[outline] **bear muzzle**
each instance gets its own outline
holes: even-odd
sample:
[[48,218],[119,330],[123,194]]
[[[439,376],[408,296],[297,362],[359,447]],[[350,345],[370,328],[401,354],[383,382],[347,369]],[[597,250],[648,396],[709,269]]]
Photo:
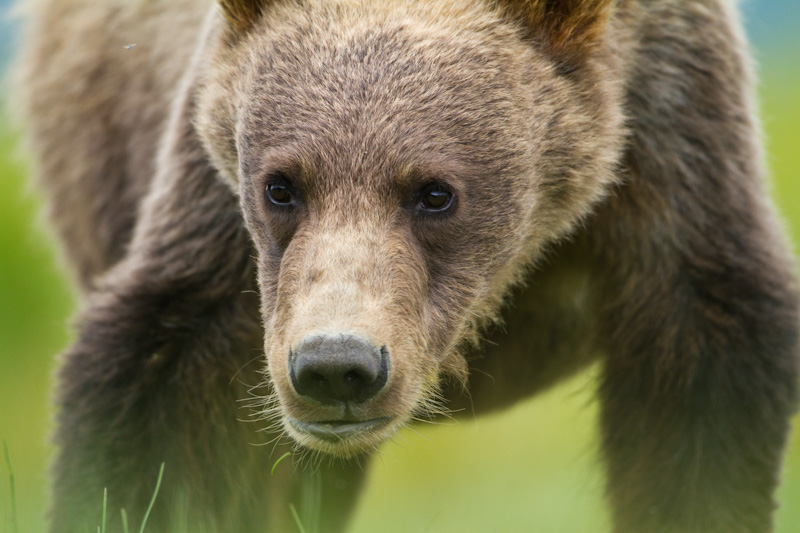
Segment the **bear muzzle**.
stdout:
[[287,420],[294,430],[311,437],[333,443],[341,442],[379,430],[388,424],[392,417],[382,416],[364,419],[363,413],[370,410],[368,405],[386,389],[390,371],[390,356],[385,346],[378,348],[357,334],[315,334],[308,337],[290,352],[288,363],[291,385],[298,398],[311,407],[319,407],[321,411],[337,413],[336,419],[317,421],[302,420],[289,416]]

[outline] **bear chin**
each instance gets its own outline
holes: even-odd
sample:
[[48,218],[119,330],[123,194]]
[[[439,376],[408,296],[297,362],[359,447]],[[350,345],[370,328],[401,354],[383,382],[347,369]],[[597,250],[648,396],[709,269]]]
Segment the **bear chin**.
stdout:
[[383,417],[362,421],[329,421],[307,422],[290,417],[286,417],[283,423],[287,433],[302,447],[336,457],[351,458],[371,452],[378,448],[382,443],[391,438],[402,425],[389,417]]

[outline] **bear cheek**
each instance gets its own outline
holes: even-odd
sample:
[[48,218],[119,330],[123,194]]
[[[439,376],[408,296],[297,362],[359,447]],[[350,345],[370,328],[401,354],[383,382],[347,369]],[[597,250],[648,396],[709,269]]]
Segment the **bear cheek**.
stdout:
[[428,285],[425,306],[424,319],[429,349],[438,359],[441,372],[459,378],[465,377],[466,362],[459,352],[465,342],[474,341],[479,328],[492,321],[496,314],[501,295],[514,281],[525,259],[524,247],[514,239],[498,239],[496,235],[509,235],[521,211],[516,198],[485,198],[475,195],[474,204],[503,207],[495,213],[485,210],[480,216],[467,212],[465,217],[466,221],[458,226],[458,230],[447,234],[446,238],[428,239],[422,242],[425,251],[428,274]]

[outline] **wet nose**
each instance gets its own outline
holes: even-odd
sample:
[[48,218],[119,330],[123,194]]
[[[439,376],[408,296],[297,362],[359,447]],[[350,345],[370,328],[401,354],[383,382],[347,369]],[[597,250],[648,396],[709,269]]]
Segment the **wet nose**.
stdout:
[[296,392],[300,395],[320,403],[327,404],[338,402],[364,402],[374,397],[386,385],[389,368],[389,357],[385,347],[377,348],[365,339],[355,335],[315,335],[304,340],[290,355],[289,361],[291,380]]

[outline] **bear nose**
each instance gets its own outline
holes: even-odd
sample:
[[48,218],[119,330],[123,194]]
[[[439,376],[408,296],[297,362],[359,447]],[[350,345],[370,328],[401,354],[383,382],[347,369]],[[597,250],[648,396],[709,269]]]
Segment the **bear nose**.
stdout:
[[299,395],[323,404],[329,404],[337,402],[364,402],[372,398],[385,386],[388,377],[389,357],[385,346],[379,349],[364,339],[355,335],[315,335],[304,340],[290,355],[289,361],[291,380],[295,390]]

